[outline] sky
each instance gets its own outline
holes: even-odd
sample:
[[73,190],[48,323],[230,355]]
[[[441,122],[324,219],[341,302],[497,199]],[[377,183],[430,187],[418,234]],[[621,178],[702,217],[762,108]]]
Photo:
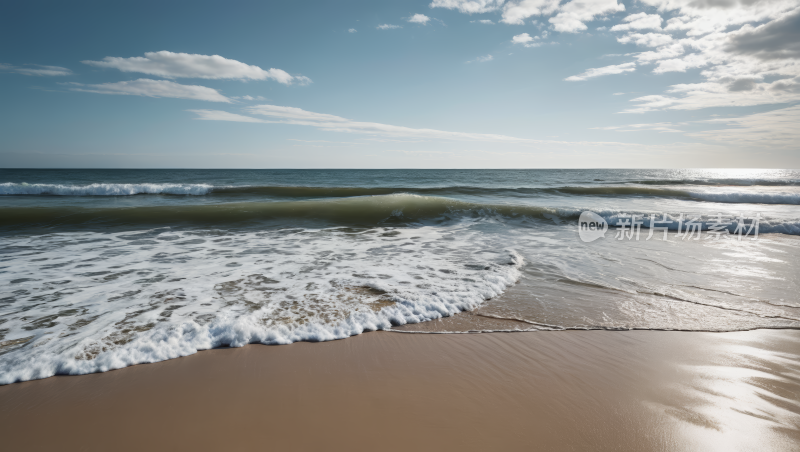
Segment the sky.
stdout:
[[800,168],[800,0],[476,0],[271,2],[229,1],[44,2],[7,2],[0,14],[0,168],[634,168]]

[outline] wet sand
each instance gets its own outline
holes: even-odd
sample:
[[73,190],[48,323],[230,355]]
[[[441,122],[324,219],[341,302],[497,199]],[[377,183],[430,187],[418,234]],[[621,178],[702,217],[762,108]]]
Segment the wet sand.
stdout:
[[629,332],[585,331],[466,334],[419,334],[375,332],[335,342],[209,350],[179,359],[86,376],[62,376],[0,387],[0,442],[7,451],[56,450],[350,450],[600,450],[633,451],[719,450],[800,451],[800,330],[761,330],[741,333]]

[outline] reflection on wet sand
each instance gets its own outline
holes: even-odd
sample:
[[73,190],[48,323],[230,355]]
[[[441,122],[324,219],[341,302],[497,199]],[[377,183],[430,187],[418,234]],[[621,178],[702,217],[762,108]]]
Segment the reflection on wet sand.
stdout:
[[98,374],[51,378],[0,387],[0,436],[8,450],[109,450],[145,450],[157,443],[162,450],[250,450],[268,446],[274,450],[309,450],[313,449],[384,450],[465,450],[796,451],[800,442],[800,330],[759,330],[733,333],[638,331],[575,331],[474,334],[417,334],[376,332],[332,342],[210,350],[182,358]]
[[709,334],[708,346],[684,350],[685,356],[677,357],[679,379],[664,392],[654,391],[645,404],[656,412],[660,411],[677,420],[676,429],[693,450],[798,450],[800,443],[800,335],[795,332],[761,330],[753,332],[727,333],[717,335]]

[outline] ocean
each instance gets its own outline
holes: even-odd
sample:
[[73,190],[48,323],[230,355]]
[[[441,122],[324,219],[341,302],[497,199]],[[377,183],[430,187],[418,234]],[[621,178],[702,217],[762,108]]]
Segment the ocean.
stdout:
[[[411,325],[427,325],[426,332],[447,334],[480,331],[626,330],[737,331],[765,328],[800,328],[800,170],[42,170],[0,169],[0,385],[62,374],[86,374],[174,358],[217,347],[336,340],[375,330],[403,330]],[[594,213],[591,235],[578,224],[583,212]],[[461,318],[458,328],[436,326],[447,318]]]

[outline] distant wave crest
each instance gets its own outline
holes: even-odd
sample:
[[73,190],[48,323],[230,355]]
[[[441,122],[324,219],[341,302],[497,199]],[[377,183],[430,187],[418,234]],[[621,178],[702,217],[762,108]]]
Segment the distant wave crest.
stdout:
[[166,184],[152,183],[130,184],[101,184],[97,183],[88,185],[35,184],[19,183],[1,183],[0,188],[0,195],[42,195],[65,196],[125,196],[141,194],[202,195],[208,194],[214,187],[206,184]]
[[521,187],[517,188],[488,188],[473,186],[428,187],[418,188],[396,187],[319,187],[297,186],[216,186],[205,184],[180,184],[158,183],[72,185],[45,184],[1,183],[0,195],[102,196],[160,195],[229,196],[245,195],[278,198],[339,198],[390,195],[409,193],[427,196],[492,196],[497,195],[521,197],[550,196],[587,196],[675,198],[697,201],[727,203],[783,204],[800,205],[800,192],[793,191],[771,192],[760,192],[737,189],[724,190],[700,188],[668,188],[645,186],[606,186]]
[[[728,178],[726,179],[659,179],[637,180],[626,181],[623,183],[648,185],[697,185],[720,186],[796,186],[800,185],[800,180],[794,179],[772,179]],[[610,184],[622,183],[624,182],[603,182]]]

